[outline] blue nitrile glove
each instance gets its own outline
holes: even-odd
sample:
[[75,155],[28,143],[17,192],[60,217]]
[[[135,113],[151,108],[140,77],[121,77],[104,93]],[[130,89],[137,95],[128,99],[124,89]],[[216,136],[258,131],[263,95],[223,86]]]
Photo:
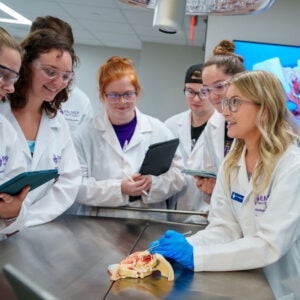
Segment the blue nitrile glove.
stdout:
[[[149,249],[152,254],[158,253],[167,258],[172,258],[172,259],[190,269],[194,269],[193,247],[186,239],[183,234],[177,232],[173,230],[168,230],[160,239],[155,241],[150,244]],[[152,250],[150,248],[154,247]]]

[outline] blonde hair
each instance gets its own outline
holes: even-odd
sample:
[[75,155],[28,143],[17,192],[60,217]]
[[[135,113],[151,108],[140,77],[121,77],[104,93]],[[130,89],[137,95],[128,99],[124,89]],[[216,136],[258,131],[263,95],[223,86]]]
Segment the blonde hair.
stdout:
[[[260,132],[261,136],[258,147],[259,151],[259,159],[253,173],[253,184],[255,193],[261,192],[268,186],[275,164],[278,159],[284,152],[290,144],[299,139],[299,129],[293,116],[289,111],[286,104],[286,96],[283,88],[278,78],[270,72],[266,71],[250,71],[237,74],[229,81],[229,85],[234,85],[240,92],[245,97],[252,100],[260,107],[257,116],[256,125]],[[233,149],[230,151],[225,160],[224,165],[225,178],[227,178],[227,184],[230,185],[230,178],[231,170],[236,167],[244,147],[244,140],[237,139]]]
[[15,40],[4,28],[0,27],[0,54],[5,46],[6,47],[7,47],[15,50],[20,53],[21,56],[22,51],[20,46]]
[[124,76],[128,76],[132,84],[135,88],[138,96],[139,96],[141,92],[141,88],[136,71],[134,68],[132,60],[128,58],[116,56],[114,56],[109,59],[99,68],[98,73],[98,82],[100,95],[103,100],[105,96],[105,90],[108,84],[112,82],[120,79],[124,77]]

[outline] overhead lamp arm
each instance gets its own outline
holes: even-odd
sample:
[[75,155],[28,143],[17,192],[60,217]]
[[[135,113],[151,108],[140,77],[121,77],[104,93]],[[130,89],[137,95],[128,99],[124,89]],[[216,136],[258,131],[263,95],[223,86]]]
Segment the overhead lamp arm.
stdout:
[[[188,15],[219,15],[223,16],[228,15],[247,15],[259,13],[263,12],[270,8],[276,0],[221,0],[187,0],[185,9],[184,13]],[[144,8],[155,9],[157,5],[159,0],[119,0],[119,1],[137,8]],[[173,2],[173,0],[168,1]]]

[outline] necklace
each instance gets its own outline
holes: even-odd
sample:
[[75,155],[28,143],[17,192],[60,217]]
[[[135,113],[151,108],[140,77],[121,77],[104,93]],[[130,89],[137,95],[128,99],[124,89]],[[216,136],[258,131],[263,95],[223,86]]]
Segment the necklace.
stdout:
[[250,181],[252,174],[251,172],[247,172],[248,181]]

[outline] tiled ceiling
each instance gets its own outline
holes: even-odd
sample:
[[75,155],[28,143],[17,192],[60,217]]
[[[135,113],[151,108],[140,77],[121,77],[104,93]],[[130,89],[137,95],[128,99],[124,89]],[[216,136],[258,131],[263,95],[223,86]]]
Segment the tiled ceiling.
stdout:
[[[205,17],[199,18],[195,28],[193,41],[189,40],[190,30],[190,16],[185,16],[185,26],[184,31],[176,34],[168,34],[162,33],[152,27],[154,10],[135,8],[122,3],[118,0],[2,0],[2,3],[10,7],[27,18],[32,21],[38,16],[42,16],[51,15],[59,18],[69,23],[72,27],[76,43],[79,44],[135,49],[142,49],[143,42],[149,42],[190,46],[205,46],[206,32],[206,22]],[[0,22],[0,26],[8,30],[11,34],[17,38],[22,38],[28,33],[29,27],[23,25],[4,23]],[[0,17],[12,18],[0,11]]]

